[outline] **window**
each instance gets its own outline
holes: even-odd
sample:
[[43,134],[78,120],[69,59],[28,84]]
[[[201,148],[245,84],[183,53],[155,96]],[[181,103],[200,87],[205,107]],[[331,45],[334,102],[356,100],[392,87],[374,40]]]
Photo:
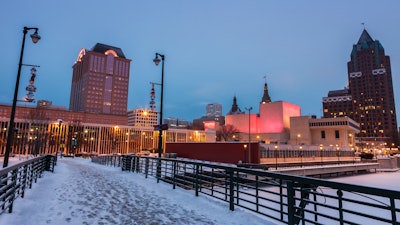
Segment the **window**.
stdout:
[[321,131],[321,139],[325,139],[325,131],[323,131],[325,130]]
[[337,130],[335,130],[335,138],[338,139],[340,138],[339,131]]

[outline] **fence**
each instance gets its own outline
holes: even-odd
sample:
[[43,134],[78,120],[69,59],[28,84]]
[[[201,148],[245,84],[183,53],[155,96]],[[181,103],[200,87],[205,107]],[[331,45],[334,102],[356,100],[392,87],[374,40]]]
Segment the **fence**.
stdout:
[[18,164],[7,167],[0,170],[0,205],[1,207],[0,214],[4,213],[8,208],[8,212],[11,213],[13,208],[13,204],[15,200],[19,197],[23,198],[24,196],[25,190],[27,187],[32,188],[33,183],[36,183],[38,178],[42,176],[43,171],[49,171],[54,172],[54,168],[56,163],[56,157],[52,155],[44,155],[23,162]]
[[400,224],[399,218],[400,214],[400,192],[396,191],[335,182],[320,179],[280,174],[267,171],[249,169],[226,165],[175,159],[147,157],[141,157],[134,155],[123,155],[112,158],[102,157],[94,158],[93,162],[111,165],[105,161],[109,159],[120,162],[122,170],[143,173],[146,177],[151,176],[156,177],[157,181],[164,181],[170,183],[174,188],[179,187],[189,190],[193,190],[197,196],[201,193],[229,203],[230,210],[234,210],[236,205],[275,220],[288,224],[360,224],[364,225],[387,224]]

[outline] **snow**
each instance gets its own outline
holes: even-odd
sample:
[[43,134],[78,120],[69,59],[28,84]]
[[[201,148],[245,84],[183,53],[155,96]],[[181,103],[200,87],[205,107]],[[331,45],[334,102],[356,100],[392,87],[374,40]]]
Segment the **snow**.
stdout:
[[[173,189],[171,185],[161,182],[157,183],[153,177],[146,178],[141,174],[123,171],[118,167],[111,167],[92,163],[89,159],[73,158],[59,158],[54,173],[46,172],[42,178],[30,189],[26,191],[24,200],[20,198],[15,201],[12,215],[6,212],[0,215],[0,224],[16,225],[41,224],[130,224],[208,224],[212,225],[237,224],[282,224],[235,206],[235,211],[230,211],[228,203],[217,200],[201,194],[197,197],[191,192],[179,188]],[[394,190],[400,190],[400,172],[397,171],[350,176],[331,179],[335,181]],[[17,163],[22,159],[14,158],[10,163]]]
[[173,189],[171,185],[156,181],[154,178],[146,178],[141,174],[123,171],[117,167],[110,167],[92,163],[89,159],[73,158],[59,158],[54,173],[46,172],[31,189],[26,190],[24,199],[20,198],[15,201],[12,214],[6,212],[0,215],[0,224],[14,225],[67,224],[71,225],[76,224],[135,224],[208,224],[212,225],[227,224],[237,225],[242,224],[277,224],[277,222],[271,222],[260,216],[236,207],[234,211],[230,211],[228,203],[215,200],[203,195],[196,197],[193,193],[179,188]]

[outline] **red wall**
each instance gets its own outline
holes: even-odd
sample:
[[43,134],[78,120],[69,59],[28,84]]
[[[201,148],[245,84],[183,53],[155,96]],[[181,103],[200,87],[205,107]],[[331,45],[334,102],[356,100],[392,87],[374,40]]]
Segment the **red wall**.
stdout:
[[[166,153],[177,153],[177,157],[180,157],[193,159],[210,161],[237,164],[239,160],[245,163],[249,163],[248,143],[241,142],[233,143],[217,142],[219,143],[166,143]],[[259,157],[259,143],[255,142],[251,144],[251,163],[255,163],[257,164],[260,162]],[[246,144],[247,148],[244,147]]]

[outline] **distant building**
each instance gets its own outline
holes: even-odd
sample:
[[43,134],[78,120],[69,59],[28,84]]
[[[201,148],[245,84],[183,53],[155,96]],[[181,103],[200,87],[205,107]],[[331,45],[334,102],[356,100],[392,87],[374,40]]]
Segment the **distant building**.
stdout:
[[163,121],[164,124],[168,124],[168,127],[171,128],[186,128],[190,126],[190,122],[186,120],[182,119],[169,117],[170,118],[164,118]]
[[37,104],[37,108],[54,109],[62,110],[66,110],[66,107],[64,106],[59,106],[53,105],[51,101],[45,100],[38,100]]
[[79,54],[77,60],[73,66],[73,71],[69,109],[73,111],[82,112],[121,115],[126,115],[127,109],[130,64],[131,60],[127,59],[120,48],[98,43],[92,49],[88,50],[82,49]]
[[211,103],[206,105],[206,116],[202,116],[201,118],[194,119],[192,125],[194,129],[198,129],[205,130],[209,129],[214,130],[218,130],[219,126],[224,125],[225,121],[225,117],[223,116],[222,115],[222,104],[218,103]]
[[348,71],[348,87],[342,90],[329,91],[328,96],[322,99],[324,113],[323,114],[325,118],[343,117],[347,116],[360,124],[360,133],[357,135],[360,142],[380,142],[392,146],[392,144],[399,145],[395,104],[390,61],[390,57],[385,55],[384,48],[378,40],[374,41],[365,29],[364,29],[356,45],[354,45],[350,56],[351,60],[347,63]]
[[130,110],[127,112],[128,116],[128,124],[129,126],[146,127],[153,127],[158,124],[158,112],[142,108],[138,108],[136,109]]
[[211,104],[207,104],[206,109],[206,117],[210,117],[208,118],[215,117],[220,117],[222,114],[222,104],[218,103],[209,103]]

